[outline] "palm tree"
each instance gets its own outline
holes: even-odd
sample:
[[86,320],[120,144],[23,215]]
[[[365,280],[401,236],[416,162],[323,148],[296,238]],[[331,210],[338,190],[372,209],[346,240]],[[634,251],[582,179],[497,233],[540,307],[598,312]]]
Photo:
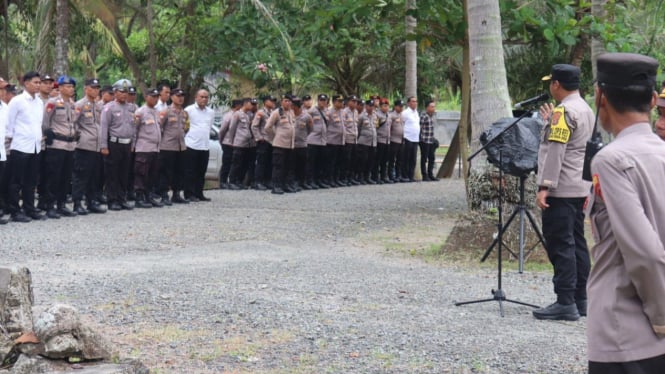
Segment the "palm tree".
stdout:
[[406,35],[407,39],[405,45],[406,68],[405,85],[405,95],[409,97],[417,95],[417,53],[415,37],[415,31],[417,24],[417,20],[413,15],[416,9],[416,0],[406,0],[406,14],[405,18],[406,28]]

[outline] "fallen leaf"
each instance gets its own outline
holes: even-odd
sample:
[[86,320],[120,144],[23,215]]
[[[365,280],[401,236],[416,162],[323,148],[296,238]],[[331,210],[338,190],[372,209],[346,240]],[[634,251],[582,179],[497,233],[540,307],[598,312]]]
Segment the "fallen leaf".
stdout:
[[27,332],[29,333],[25,333],[18,337],[15,341],[16,344],[31,343],[36,343],[34,344],[40,343],[39,339],[38,339],[34,333],[35,332]]
[[358,352],[352,352],[348,355],[352,358],[356,358],[360,357],[360,353]]

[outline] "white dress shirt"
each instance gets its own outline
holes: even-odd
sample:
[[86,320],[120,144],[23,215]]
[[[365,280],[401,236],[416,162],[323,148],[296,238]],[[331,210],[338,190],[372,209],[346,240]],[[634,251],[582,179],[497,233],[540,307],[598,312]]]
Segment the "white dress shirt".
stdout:
[[44,107],[41,99],[37,96],[33,97],[26,92],[11,99],[8,106],[7,137],[12,138],[10,149],[26,153],[39,153],[41,149],[42,135],[42,123],[44,111]]
[[160,98],[155,106],[155,110],[156,109],[158,113],[168,108],[168,104],[166,102],[162,102]]
[[214,119],[214,112],[209,106],[202,109],[195,103],[185,108],[185,110],[188,114],[190,123],[189,130],[185,137],[185,142],[186,146],[195,150],[200,150],[205,151],[209,150],[209,145],[210,133]]
[[8,115],[8,106],[4,102],[0,101],[0,161],[6,161],[7,159],[5,145],[6,128]]
[[411,142],[419,142],[420,128],[420,117],[417,111],[408,107],[401,113],[404,126],[404,138]]

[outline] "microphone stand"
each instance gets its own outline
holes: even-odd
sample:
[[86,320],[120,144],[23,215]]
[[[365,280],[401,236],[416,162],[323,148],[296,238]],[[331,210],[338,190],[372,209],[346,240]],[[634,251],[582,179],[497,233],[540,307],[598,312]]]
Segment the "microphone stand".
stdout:
[[[503,301],[536,308],[540,308],[539,306],[507,298],[505,293],[502,288],[502,262],[503,232],[507,229],[503,225],[502,211],[503,199],[503,172],[501,167],[499,167],[499,189],[498,210],[499,218],[497,226],[498,230],[497,243],[498,243],[497,262],[497,289],[491,289],[492,298],[490,298],[467,301],[459,302],[455,303],[455,306],[495,301],[499,302],[500,313],[501,317],[504,317]],[[498,139],[505,133],[516,125],[517,123],[528,115],[531,111],[526,111],[522,115],[478,150],[471,155],[467,160],[470,161],[491,144]],[[499,148],[499,165],[502,165],[503,144]]]

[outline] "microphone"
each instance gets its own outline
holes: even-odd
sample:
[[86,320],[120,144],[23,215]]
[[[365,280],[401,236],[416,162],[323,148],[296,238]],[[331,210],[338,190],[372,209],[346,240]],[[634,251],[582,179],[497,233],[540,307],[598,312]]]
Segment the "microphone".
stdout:
[[548,100],[549,98],[549,94],[547,93],[543,93],[543,94],[536,96],[515,104],[515,109],[520,109],[524,107],[544,101]]

